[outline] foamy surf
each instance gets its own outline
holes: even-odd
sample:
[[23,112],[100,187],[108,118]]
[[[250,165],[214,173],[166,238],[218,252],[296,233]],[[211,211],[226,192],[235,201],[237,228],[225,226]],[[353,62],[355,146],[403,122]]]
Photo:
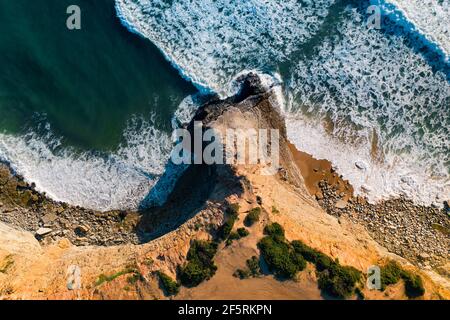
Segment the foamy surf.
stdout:
[[[289,135],[297,147],[318,157],[331,160],[343,175],[355,186],[357,191],[366,195],[373,201],[401,195],[405,195],[418,203],[442,205],[443,200],[450,198],[449,151],[449,125],[448,108],[450,101],[450,87],[445,74],[433,71],[423,58],[405,45],[400,36],[387,36],[375,31],[359,27],[364,18],[354,9],[347,9],[349,19],[339,29],[339,33],[323,43],[312,60],[302,61],[292,68],[291,77],[288,83],[290,99],[287,113],[291,116],[288,122]],[[307,115],[315,121],[328,126],[328,134],[314,126],[306,126]],[[355,163],[362,162],[367,164],[367,170],[357,170]],[[314,132],[315,138],[310,139],[308,132]],[[373,154],[374,147],[378,154]]]
[[[389,35],[365,27],[365,16],[359,11],[348,6],[341,14],[338,0],[295,1],[291,0],[280,2],[264,0],[235,1],[227,0],[172,1],[116,0],[117,13],[124,26],[152,41],[183,77],[193,82],[202,93],[215,92],[224,98],[236,92],[235,78],[247,70],[258,70],[267,86],[277,92],[275,102],[285,111],[289,137],[299,148],[317,157],[331,160],[356,189],[374,201],[402,194],[422,204],[440,203],[450,198],[449,120],[450,90],[447,74],[432,69],[423,57],[405,44],[401,35]],[[144,200],[162,203],[179,173],[166,166],[172,148],[170,134],[159,131],[150,123],[138,130],[132,123],[124,135],[125,143],[116,152],[102,155],[90,153],[78,154],[70,150],[61,151],[53,137],[41,138],[32,133],[25,136],[0,135],[0,158],[9,162],[16,171],[54,199],[89,208],[102,210],[138,208]],[[416,1],[380,1],[395,7],[395,13],[401,12],[394,21],[404,26],[407,21],[417,27],[417,32],[448,54],[448,31],[448,1],[428,1],[432,8],[423,9]],[[189,122],[198,105],[193,95],[182,102],[173,119],[173,128]],[[325,22],[331,15],[336,23],[328,33],[322,30]],[[305,57],[302,52],[302,45],[315,52]],[[374,158],[373,144],[380,155]],[[164,175],[164,183],[157,184]]]
[[371,0],[371,3],[381,6],[384,14],[388,15],[397,22],[403,25],[407,28],[411,28],[425,37],[433,47],[442,53],[448,63],[450,56],[450,2],[446,0]]
[[[0,159],[11,164],[12,168],[29,182],[35,183],[38,191],[44,192],[53,199],[82,207],[104,211],[118,209],[138,209],[145,198],[164,172],[166,163],[169,157],[172,146],[170,135],[155,128],[150,122],[134,119],[129,125],[124,134],[125,143],[114,153],[104,154],[84,153],[80,154],[70,149],[61,149],[59,141],[49,133],[46,137],[39,137],[33,133],[21,136],[16,136],[0,134]],[[152,199],[155,203],[159,203],[165,199],[163,194],[155,194],[156,198]]]
[[262,0],[232,1],[228,0],[174,1],[170,3],[159,0],[150,1],[140,0],[116,0],[116,7],[118,15],[122,22],[130,31],[135,32],[151,40],[180,72],[185,77],[205,91],[213,91],[224,97],[231,95],[229,84],[237,74],[246,69],[276,69],[278,63],[287,57],[319,30],[321,24],[334,0],[303,1],[303,6],[294,0],[288,0],[281,2]]
[[[286,1],[282,3],[260,0],[240,2],[207,0],[194,2],[178,0],[169,3],[162,1],[116,0],[118,14],[124,25],[154,42],[184,76],[203,88],[208,88],[224,97],[233,94],[232,80],[243,70],[256,69],[266,74],[276,74],[283,63],[286,103],[281,102],[287,117],[289,137],[299,147],[317,157],[331,160],[340,168],[340,172],[355,185],[357,191],[366,195],[373,201],[403,194],[421,204],[441,204],[443,199],[449,198],[449,157],[448,106],[450,102],[450,88],[445,73],[433,70],[422,56],[407,45],[401,35],[390,35],[378,30],[368,30],[365,24],[367,17],[349,5],[339,16],[329,8],[340,1]],[[397,15],[393,21],[410,33],[422,34],[431,44],[446,53],[448,44],[447,2],[429,1],[430,8],[423,9],[417,1],[380,1],[385,13],[394,8]],[[313,55],[305,58],[300,54],[302,45],[315,38],[328,16],[333,14],[340,21],[329,35],[320,34],[322,43],[315,48]],[[373,157],[373,143],[381,156]],[[322,128],[325,118],[330,131]],[[404,28],[409,24],[416,24],[416,28]],[[308,125],[308,121],[320,126],[316,127]],[[286,64],[291,65],[286,73]]]

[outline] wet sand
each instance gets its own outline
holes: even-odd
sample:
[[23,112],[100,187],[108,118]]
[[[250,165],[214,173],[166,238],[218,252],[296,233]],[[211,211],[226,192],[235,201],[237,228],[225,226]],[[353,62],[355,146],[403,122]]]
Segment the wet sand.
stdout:
[[319,184],[323,179],[330,185],[336,187],[336,192],[343,195],[344,202],[349,200],[347,199],[353,198],[354,190],[349,181],[343,179],[332,167],[332,163],[327,160],[320,160],[316,159],[307,153],[298,150],[292,143],[288,143],[289,148],[293,155],[296,164],[300,170],[309,193],[314,196],[319,200],[323,197]]

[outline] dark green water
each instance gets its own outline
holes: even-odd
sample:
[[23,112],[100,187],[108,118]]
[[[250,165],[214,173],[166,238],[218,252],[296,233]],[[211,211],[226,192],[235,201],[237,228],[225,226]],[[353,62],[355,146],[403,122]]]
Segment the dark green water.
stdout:
[[[64,144],[83,150],[114,150],[119,144],[128,121],[134,115],[147,118],[153,113],[156,117],[156,124],[159,129],[169,129],[171,116],[183,98],[196,91],[191,85],[185,82],[163,57],[158,50],[150,41],[130,33],[122,26],[115,14],[114,0],[0,0],[0,131],[15,134],[37,129],[40,123],[49,123],[53,133],[62,138]],[[68,30],[66,26],[67,15],[66,10],[69,5],[78,5],[81,9],[81,30]]]

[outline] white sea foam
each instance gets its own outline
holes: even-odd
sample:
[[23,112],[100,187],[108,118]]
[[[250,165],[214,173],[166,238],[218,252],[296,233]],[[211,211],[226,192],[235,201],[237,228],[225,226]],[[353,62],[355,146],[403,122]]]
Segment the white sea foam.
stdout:
[[116,0],[116,6],[119,17],[129,29],[150,39],[180,71],[183,75],[201,88],[208,88],[223,96],[230,95],[228,83],[242,70],[260,68],[275,69],[280,61],[285,60],[302,43],[309,39],[319,28],[333,0],[307,0],[303,1],[289,0],[282,1],[254,0],[239,1],[229,0],[201,0],[197,1],[175,0],[170,2],[162,0]]
[[400,20],[405,19],[412,23],[412,24],[417,31],[422,34],[430,41],[438,46],[442,51],[448,61],[450,57],[450,2],[447,0],[371,0],[372,3],[381,5],[384,12],[394,17],[394,19]]
[[[360,27],[363,17],[355,10],[348,9],[349,20],[339,28],[339,35],[323,43],[312,60],[299,62],[293,69],[288,91],[292,94],[288,109],[289,118],[288,125],[289,136],[299,148],[318,157],[331,160],[345,177],[349,179],[360,192],[370,187],[369,198],[375,200],[394,195],[404,194],[422,204],[441,203],[450,197],[449,149],[450,143],[449,120],[450,86],[443,73],[435,73],[422,57],[406,46],[400,36],[387,36],[375,30]],[[309,122],[330,122],[334,125],[327,132],[316,125],[307,125],[307,115],[314,118]],[[378,139],[378,158],[374,160],[372,140],[375,132]],[[360,170],[355,164],[359,160],[371,165],[367,170]]]
[[[172,145],[170,135],[155,128],[151,122],[133,119],[124,134],[125,143],[115,152],[103,155],[88,153],[79,154],[69,149],[61,149],[59,141],[49,133],[47,137],[38,137],[35,133],[30,133],[24,136],[16,136],[0,134],[0,159],[10,162],[14,170],[25,177],[27,181],[36,183],[37,190],[47,193],[53,199],[88,208],[101,210],[122,209],[137,209],[164,171],[165,165],[170,155]],[[157,204],[159,199],[153,199]]]
[[[281,80],[277,73],[282,63],[285,86],[284,98],[280,93],[280,85],[275,88],[280,106],[284,106],[290,139],[301,149],[319,158],[330,159],[360,192],[368,192],[372,200],[403,193],[421,203],[427,204],[450,198],[449,189],[449,121],[450,89],[444,75],[433,71],[420,56],[403,44],[401,37],[387,36],[376,30],[367,30],[364,26],[363,17],[354,10],[334,27],[339,28],[337,36],[326,39],[312,58],[299,61],[297,50],[318,33],[335,0],[292,0],[280,1],[258,0],[237,1],[233,0],[116,0],[117,13],[124,25],[130,30],[150,39],[181,74],[204,91],[214,91],[225,97],[234,93],[233,79],[244,70],[254,70],[273,75],[268,84],[279,84]],[[137,208],[144,199],[161,203],[174,183],[169,177],[155,187],[161,176],[178,176],[169,169],[165,171],[171,148],[170,134],[159,131],[150,123],[138,129],[137,123],[131,123],[124,137],[126,142],[118,151],[107,155],[78,154],[69,150],[61,151],[53,137],[40,138],[31,133],[20,137],[0,134],[0,158],[10,161],[15,170],[55,199],[100,210]],[[379,1],[393,4],[416,26],[419,32],[448,52],[448,0],[425,0],[426,8],[420,0]],[[189,121],[197,106],[195,97],[187,97],[174,116],[174,128]],[[370,144],[374,132],[378,138],[378,147],[383,156],[375,160]],[[325,130],[322,125],[325,119],[334,126]],[[286,77],[286,64],[291,68]]]
[[[293,64],[289,73],[285,95],[289,98],[285,110],[288,121],[289,137],[302,149],[318,157],[332,160],[355,186],[358,192],[369,191],[370,199],[375,200],[403,193],[421,203],[429,204],[449,197],[449,130],[448,109],[450,94],[446,74],[434,73],[423,58],[405,45],[401,37],[391,36],[366,28],[363,16],[355,10],[348,9],[336,36],[324,41],[311,60],[293,62],[291,54],[316,34],[334,1],[285,1],[281,3],[261,0],[244,1],[218,0],[191,1],[177,0],[171,1],[117,0],[117,10],[125,25],[153,41],[181,72],[195,83],[224,95],[231,95],[235,90],[232,80],[243,70],[254,69],[275,73],[281,62]],[[394,21],[405,27],[409,22],[417,24],[417,31],[446,51],[448,43],[448,1],[427,0],[427,8],[415,1],[387,1],[371,1],[382,5],[385,13],[398,14]],[[374,160],[372,139],[375,134],[378,139],[378,152],[383,155]],[[331,132],[320,128],[325,117],[333,126]]]

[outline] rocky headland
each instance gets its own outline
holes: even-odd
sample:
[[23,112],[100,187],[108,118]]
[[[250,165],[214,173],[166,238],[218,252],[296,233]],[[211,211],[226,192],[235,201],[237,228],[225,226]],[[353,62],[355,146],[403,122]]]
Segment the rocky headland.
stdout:
[[[450,298],[449,265],[449,221],[448,208],[419,207],[405,199],[395,199],[371,205],[363,198],[354,196],[351,186],[333,170],[328,162],[317,160],[296,150],[287,139],[283,117],[273,103],[275,95],[270,88],[263,88],[256,75],[250,75],[242,79],[242,89],[237,96],[224,100],[213,97],[198,110],[193,121],[202,121],[205,127],[222,132],[227,128],[280,129],[280,168],[276,175],[260,175],[265,165],[194,165],[185,171],[164,206],[135,212],[122,211],[98,212],[56,202],[39,193],[5,164],[0,165],[0,298],[9,299],[164,299],[170,297],[182,299],[321,299],[329,297],[319,285],[320,275],[313,263],[308,262],[304,270],[295,275],[295,281],[280,281],[266,266],[258,244],[265,235],[265,228],[276,222],[284,228],[286,241],[296,240],[336,261],[336,265],[348,266],[361,273],[357,293],[348,298],[385,299],[407,299],[403,283],[392,284],[382,291],[368,289],[364,284],[368,268],[375,265],[382,266],[393,260],[405,270],[421,277],[424,289],[421,299],[437,299]],[[211,262],[215,267],[210,277],[195,286],[182,286],[186,273],[187,257],[197,240],[212,241],[217,248]],[[261,262],[261,275],[240,279],[232,274],[246,267],[246,262],[253,257]],[[258,212],[257,218],[252,225],[248,225],[248,214]],[[227,241],[223,241],[223,230],[227,223],[230,227]],[[75,275],[80,278],[79,286],[74,287],[71,281]],[[230,224],[230,207],[234,208],[232,224]],[[173,294],[166,292],[169,285]]]

